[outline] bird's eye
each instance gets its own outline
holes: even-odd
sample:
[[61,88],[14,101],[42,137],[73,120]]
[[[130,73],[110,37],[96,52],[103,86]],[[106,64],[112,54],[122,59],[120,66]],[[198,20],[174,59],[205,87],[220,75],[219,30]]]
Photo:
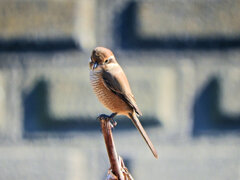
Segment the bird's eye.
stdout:
[[106,59],[104,63],[108,63],[109,61],[109,59],[107,59],[107,61]]

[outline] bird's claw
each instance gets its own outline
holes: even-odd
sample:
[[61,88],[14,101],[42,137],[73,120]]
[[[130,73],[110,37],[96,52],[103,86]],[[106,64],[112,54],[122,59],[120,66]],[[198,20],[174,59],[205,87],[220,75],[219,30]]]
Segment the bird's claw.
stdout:
[[112,128],[116,127],[117,126],[117,122],[114,120],[112,115],[109,116],[104,114],[102,114],[97,117],[97,118],[99,121],[104,120],[110,121]]
[[117,126],[117,122],[112,118],[110,118],[110,122],[114,128],[115,127]]
[[97,119],[101,121],[102,120],[109,120],[109,116],[104,114],[102,114],[98,116]]

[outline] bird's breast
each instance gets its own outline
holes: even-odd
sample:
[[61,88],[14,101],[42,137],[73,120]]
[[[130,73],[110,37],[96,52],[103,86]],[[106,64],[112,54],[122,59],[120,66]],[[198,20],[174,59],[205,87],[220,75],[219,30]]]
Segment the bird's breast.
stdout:
[[90,79],[93,89],[99,100],[103,105],[111,111],[113,112],[117,112],[119,114],[124,114],[122,115],[128,114],[129,111],[131,111],[131,109],[119,96],[115,94],[109,89],[104,85],[104,80],[103,80],[101,71],[95,71],[97,72],[91,71],[90,72]]

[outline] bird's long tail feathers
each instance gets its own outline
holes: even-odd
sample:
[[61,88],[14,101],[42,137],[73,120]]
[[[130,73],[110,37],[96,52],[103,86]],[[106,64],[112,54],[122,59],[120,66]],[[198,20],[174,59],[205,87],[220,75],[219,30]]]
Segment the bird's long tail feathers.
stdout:
[[141,134],[145,141],[149,147],[153,154],[156,159],[158,158],[158,156],[157,152],[152,143],[146,132],[142,126],[135,112],[132,113],[134,114],[130,113],[129,112],[129,117],[130,117],[133,123],[138,130]]

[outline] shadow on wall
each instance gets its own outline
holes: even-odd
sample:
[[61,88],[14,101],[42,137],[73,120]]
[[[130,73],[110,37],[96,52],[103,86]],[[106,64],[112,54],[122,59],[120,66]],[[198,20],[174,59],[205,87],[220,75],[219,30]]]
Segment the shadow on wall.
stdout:
[[[75,131],[88,131],[92,130],[99,131],[100,128],[99,121],[88,118],[80,117],[74,118],[68,117],[70,118],[59,119],[52,117],[50,112],[49,105],[48,82],[42,79],[37,81],[35,86],[32,91],[27,94],[23,93],[24,120],[24,129],[25,135],[27,138],[29,133],[42,132],[58,132],[63,133]],[[124,117],[117,117],[116,120],[120,120],[121,123],[118,123],[117,129],[123,130],[126,129],[135,129],[135,128],[129,119]],[[143,126],[147,128],[150,127],[161,126],[160,121],[153,117],[143,117],[147,120],[142,122]]]
[[51,116],[49,112],[48,93],[48,83],[44,80],[39,80],[36,84],[32,91],[28,94],[23,95],[24,117],[24,132],[31,132],[52,131],[67,132],[65,131],[84,130],[95,129],[99,128],[98,125],[97,121],[88,121],[85,119],[80,122],[78,118],[70,118],[62,120],[59,120],[52,117]]
[[8,40],[0,38],[0,52],[47,52],[67,51],[74,50],[80,50],[79,44],[76,43],[74,39],[70,38],[49,39],[36,39],[20,38],[10,39]]
[[138,4],[139,2],[133,1],[128,3],[123,11],[115,17],[113,25],[115,23],[114,31],[114,35],[115,41],[117,46],[119,46],[123,49],[131,49],[140,50],[145,49],[174,50],[183,50],[187,49],[196,50],[208,50],[237,48],[240,47],[240,35],[231,37],[224,35],[212,35],[207,37],[199,35],[200,36],[190,36],[192,35],[185,36],[181,36],[177,35],[173,36],[167,36],[148,38],[140,37],[137,32],[137,28],[139,28],[137,24]]
[[240,129],[240,116],[235,117],[233,116],[225,115],[225,114],[221,112],[220,105],[220,89],[219,80],[215,77],[209,80],[209,81],[200,93],[198,97],[196,98],[193,109],[193,116],[194,120],[193,129],[193,135],[195,136],[203,134],[207,134],[218,135],[222,133],[228,132],[239,131]]

